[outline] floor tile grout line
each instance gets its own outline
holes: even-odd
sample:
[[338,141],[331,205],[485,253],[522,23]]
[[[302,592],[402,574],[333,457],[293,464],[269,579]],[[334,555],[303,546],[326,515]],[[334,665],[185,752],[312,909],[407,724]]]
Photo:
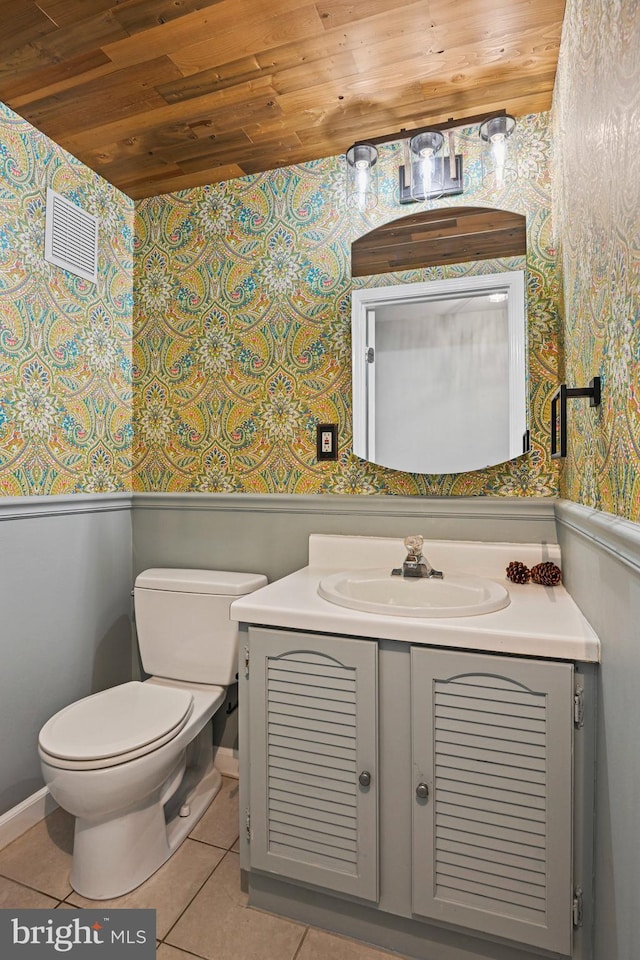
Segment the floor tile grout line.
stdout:
[[40,888],[24,882],[23,880],[18,880],[15,878],[2,873],[0,873],[0,879],[8,880],[27,889],[48,897],[51,899],[59,901],[62,899],[59,894],[46,891]]
[[307,938],[307,936],[310,930],[310,926],[306,926],[304,930],[300,941],[292,958],[292,960],[297,960],[300,954],[300,952]]
[[[160,942],[166,942],[166,939],[172,931],[203,888],[216,871],[220,865],[225,859],[229,852],[230,851],[226,851],[217,863],[206,877],[171,925]],[[169,946],[173,946],[173,944],[168,944]]]
[[230,846],[222,846],[213,843],[209,841],[203,840],[194,836],[190,835],[185,839],[191,840],[195,842],[227,852],[231,851],[233,847],[238,839],[237,835]]
[[189,950],[182,948],[177,948],[170,944],[165,944],[164,940],[158,942],[156,949],[156,954],[161,946],[165,945],[169,947],[174,950],[179,950],[187,955],[191,957],[197,958],[197,960],[207,960],[207,958],[202,956],[203,955],[196,954]]

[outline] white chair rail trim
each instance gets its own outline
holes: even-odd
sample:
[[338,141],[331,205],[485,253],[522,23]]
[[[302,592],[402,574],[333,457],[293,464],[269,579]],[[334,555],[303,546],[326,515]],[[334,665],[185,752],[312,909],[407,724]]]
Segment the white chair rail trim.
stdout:
[[269,513],[351,515],[373,515],[471,519],[486,518],[512,520],[553,520],[555,498],[547,497],[413,497],[402,497],[387,495],[346,495],[318,494],[308,495],[229,493],[133,493],[133,505],[134,509],[156,509],[167,510],[178,509]]
[[99,494],[72,494],[56,496],[33,496],[0,498],[0,520],[13,520],[47,516],[129,510],[132,504],[132,495],[128,491]]
[[601,511],[567,500],[557,500],[555,506],[556,520],[559,525],[566,528],[591,541],[636,571],[640,573],[640,524],[612,514]]

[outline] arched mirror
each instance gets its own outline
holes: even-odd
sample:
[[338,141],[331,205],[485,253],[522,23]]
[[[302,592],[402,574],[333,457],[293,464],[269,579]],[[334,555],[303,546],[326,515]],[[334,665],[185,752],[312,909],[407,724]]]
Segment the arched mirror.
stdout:
[[352,263],[356,276],[462,262],[496,260],[495,269],[465,270],[464,276],[389,286],[364,286],[352,294],[354,454],[377,464],[416,473],[455,473],[484,468],[517,457],[528,450],[526,354],[525,250],[525,217],[510,212],[480,208],[440,208],[387,224],[357,240],[352,246]]

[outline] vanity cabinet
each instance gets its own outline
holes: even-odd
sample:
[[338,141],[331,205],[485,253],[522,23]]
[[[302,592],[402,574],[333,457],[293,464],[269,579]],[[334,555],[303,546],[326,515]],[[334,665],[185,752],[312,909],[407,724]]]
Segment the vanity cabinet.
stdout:
[[572,745],[574,684],[572,664],[411,647],[412,766],[416,796],[412,816],[412,907],[415,914],[564,954],[571,953],[572,915]]
[[251,866],[375,902],[378,896],[377,759],[377,646],[374,642],[332,637],[315,637],[274,630],[251,629],[249,652],[250,758]]
[[250,626],[248,633],[244,717],[239,750],[245,751],[247,813],[250,817],[248,868],[371,904],[373,910],[528,948],[527,957],[542,951],[563,956],[573,956],[574,884],[573,802],[575,675],[574,663],[531,659]]

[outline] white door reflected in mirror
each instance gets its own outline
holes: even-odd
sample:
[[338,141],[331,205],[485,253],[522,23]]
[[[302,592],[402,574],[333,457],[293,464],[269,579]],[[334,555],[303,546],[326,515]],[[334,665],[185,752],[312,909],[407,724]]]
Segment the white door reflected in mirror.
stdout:
[[457,473],[486,467],[520,456],[526,449],[527,413],[526,390],[526,320],[524,270],[503,273],[357,290],[352,298],[354,453],[366,460],[398,470],[420,473]]

